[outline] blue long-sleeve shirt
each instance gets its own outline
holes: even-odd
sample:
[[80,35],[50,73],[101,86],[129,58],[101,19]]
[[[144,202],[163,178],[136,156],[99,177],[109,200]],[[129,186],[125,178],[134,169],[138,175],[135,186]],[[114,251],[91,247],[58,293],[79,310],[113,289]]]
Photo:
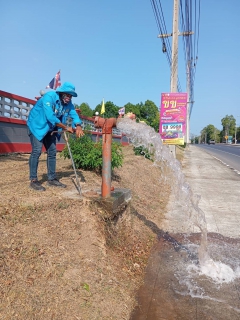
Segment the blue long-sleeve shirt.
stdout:
[[61,123],[66,124],[67,118],[72,118],[72,127],[75,128],[76,124],[81,124],[82,122],[75,110],[74,106],[71,101],[66,105],[62,104],[59,97],[59,94],[54,91],[51,91],[44,94],[44,96],[39,99],[31,110],[27,121],[27,125],[32,133],[39,141],[43,139],[46,134],[50,131],[53,131],[57,123]]

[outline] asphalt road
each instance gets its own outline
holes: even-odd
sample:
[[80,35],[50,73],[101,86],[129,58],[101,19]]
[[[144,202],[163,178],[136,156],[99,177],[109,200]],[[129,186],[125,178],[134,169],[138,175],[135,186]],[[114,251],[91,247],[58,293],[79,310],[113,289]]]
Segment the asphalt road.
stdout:
[[196,144],[195,146],[200,148],[207,152],[213,156],[227,166],[228,166],[239,173],[240,175],[240,145],[220,144],[211,145],[205,144]]

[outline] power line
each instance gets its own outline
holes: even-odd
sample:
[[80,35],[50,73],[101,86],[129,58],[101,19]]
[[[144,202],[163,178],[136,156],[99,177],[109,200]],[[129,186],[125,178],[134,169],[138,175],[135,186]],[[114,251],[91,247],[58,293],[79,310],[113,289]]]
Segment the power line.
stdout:
[[[185,67],[188,72],[190,87],[190,97],[189,101],[191,101],[190,116],[192,111],[194,98],[194,86],[196,73],[196,69],[198,61],[198,48],[199,44],[200,24],[201,0],[180,0],[180,8],[181,34],[183,34],[182,38],[185,62]],[[160,35],[165,35],[172,36],[167,31],[165,20],[162,7],[161,0],[150,0]],[[170,42],[169,37],[161,37],[162,45],[162,49],[166,56],[169,66],[175,65],[171,58],[172,54],[172,48]],[[177,87],[179,92],[182,91],[179,79],[178,77],[178,83]],[[190,37],[189,31],[194,31]],[[172,70],[173,72],[176,70]]]
[[194,0],[194,4],[192,0],[180,0],[180,8],[181,16],[180,14],[182,31],[187,30],[192,30],[194,25],[194,34],[190,37],[183,37],[183,44],[185,60],[185,67],[189,69],[190,93],[191,97],[190,98],[191,103],[190,112],[190,116],[192,111],[194,98],[194,84],[195,80],[196,70],[198,59],[198,52],[200,20],[200,14],[201,0]]
[[[150,0],[153,10],[156,22],[158,27],[159,33],[160,34],[167,34],[167,30],[164,16],[162,8],[161,1],[159,0],[158,2],[155,0]],[[161,38],[162,42],[162,47],[163,51],[166,55],[167,60],[170,68],[171,68],[172,64],[172,57],[171,59],[172,54],[172,50],[170,42],[168,38]],[[180,82],[178,77],[178,82],[177,87],[179,92],[181,92],[182,91]]]

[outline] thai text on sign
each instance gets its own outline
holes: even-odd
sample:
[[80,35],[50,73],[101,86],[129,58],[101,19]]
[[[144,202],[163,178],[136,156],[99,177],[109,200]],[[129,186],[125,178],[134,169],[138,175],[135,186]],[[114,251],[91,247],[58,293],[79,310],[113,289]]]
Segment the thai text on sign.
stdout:
[[187,93],[162,93],[161,98],[160,118],[159,133],[162,139],[164,144],[184,145],[184,138],[186,130],[187,101]]

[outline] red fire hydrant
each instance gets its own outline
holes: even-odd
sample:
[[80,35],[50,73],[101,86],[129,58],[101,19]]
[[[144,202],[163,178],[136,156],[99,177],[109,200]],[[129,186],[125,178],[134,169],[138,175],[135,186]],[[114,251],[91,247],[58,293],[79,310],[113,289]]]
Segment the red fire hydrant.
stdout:
[[105,197],[110,197],[111,193],[111,155],[112,133],[112,127],[116,127],[117,119],[113,118],[104,119],[104,118],[97,116],[96,116],[94,120],[94,126],[97,128],[102,128],[102,150],[103,156],[102,177],[102,187],[101,189],[102,197],[107,198]]

